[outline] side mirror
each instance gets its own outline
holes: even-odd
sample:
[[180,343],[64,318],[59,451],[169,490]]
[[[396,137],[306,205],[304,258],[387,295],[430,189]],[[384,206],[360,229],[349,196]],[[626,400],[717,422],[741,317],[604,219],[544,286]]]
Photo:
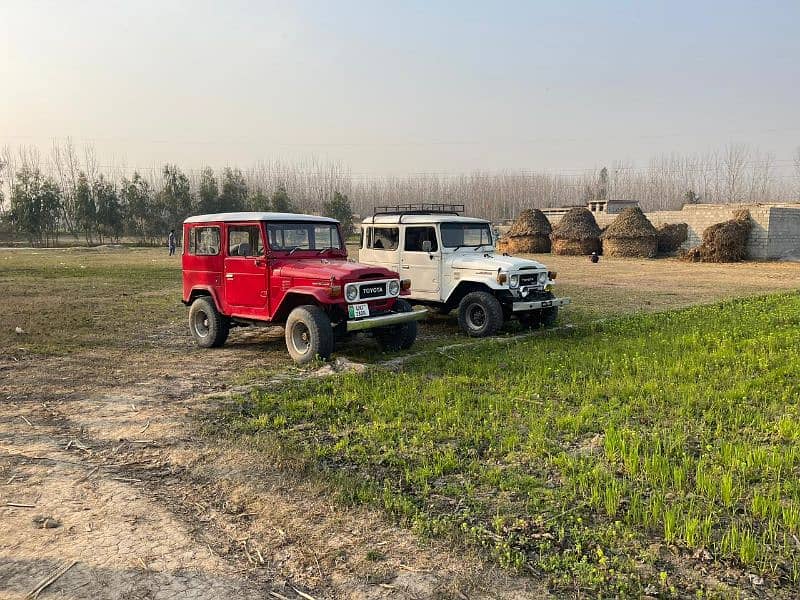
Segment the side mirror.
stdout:
[[430,240],[425,240],[423,241],[422,242],[422,249],[425,253],[426,252],[430,253],[432,249],[432,244]]

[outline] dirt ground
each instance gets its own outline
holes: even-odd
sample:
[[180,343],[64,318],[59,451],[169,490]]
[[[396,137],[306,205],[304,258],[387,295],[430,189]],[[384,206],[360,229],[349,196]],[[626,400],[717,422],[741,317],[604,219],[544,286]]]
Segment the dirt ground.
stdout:
[[[323,482],[314,481],[264,453],[204,436],[199,429],[232,394],[245,393],[254,385],[280,385],[283,379],[309,375],[294,368],[286,356],[280,329],[234,331],[226,348],[210,351],[193,349],[184,321],[185,311],[179,304],[155,327],[124,327],[110,346],[83,342],[58,355],[6,349],[0,359],[0,598],[22,599],[50,575],[72,564],[39,597],[152,599],[169,598],[534,598],[547,596],[534,577],[508,574],[490,566],[464,547],[449,548],[445,541],[427,542],[387,521],[380,513],[363,508],[349,509],[336,502]],[[559,272],[559,282],[586,314],[606,314],[674,307],[726,297],[800,287],[800,264],[754,263],[727,266],[687,264],[671,261],[611,261],[593,265],[583,258],[547,257],[544,262]],[[7,332],[36,302],[7,306],[0,327]],[[448,330],[453,317],[423,325],[423,333]],[[14,284],[2,271],[10,261],[0,262],[0,292]],[[161,291],[169,297],[178,295],[171,284]]]

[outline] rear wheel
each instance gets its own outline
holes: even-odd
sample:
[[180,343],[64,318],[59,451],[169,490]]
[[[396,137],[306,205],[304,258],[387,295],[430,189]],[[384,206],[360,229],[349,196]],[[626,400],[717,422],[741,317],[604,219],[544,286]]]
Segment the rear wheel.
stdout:
[[459,303],[458,316],[459,324],[462,330],[472,337],[485,337],[495,334],[502,326],[504,321],[502,307],[499,301],[490,293],[482,291],[468,293]]
[[327,360],[333,352],[334,342],[334,334],[330,320],[326,314],[320,307],[313,305],[303,305],[292,310],[286,322],[285,329],[285,339],[288,352],[294,361],[299,364],[306,364],[317,358]]
[[189,318],[190,330],[197,346],[204,348],[217,347],[224,345],[229,333],[229,322],[217,309],[213,300],[209,297],[203,296],[194,300],[189,311]]
[[[409,349],[414,344],[417,334],[417,321],[411,321],[403,324],[380,328],[374,331],[374,335],[379,344],[384,351],[396,351]],[[414,311],[412,307],[406,300],[398,299],[395,303],[395,312],[405,313]]]

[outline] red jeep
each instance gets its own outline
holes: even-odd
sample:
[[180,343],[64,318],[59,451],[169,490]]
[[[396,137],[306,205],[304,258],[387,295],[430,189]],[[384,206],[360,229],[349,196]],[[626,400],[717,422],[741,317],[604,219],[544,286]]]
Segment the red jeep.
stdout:
[[232,326],[280,324],[285,326],[285,339],[288,352],[297,363],[303,364],[317,357],[327,360],[334,348],[334,341],[354,331],[369,330],[385,350],[407,349],[414,344],[418,321],[426,316],[425,311],[413,311],[410,304],[399,296],[409,296],[410,280],[400,280],[397,273],[388,269],[349,262],[338,222],[328,218],[300,214],[243,212],[194,216],[185,220],[183,227],[183,303],[189,306],[190,331],[199,347],[215,347],[223,345]]

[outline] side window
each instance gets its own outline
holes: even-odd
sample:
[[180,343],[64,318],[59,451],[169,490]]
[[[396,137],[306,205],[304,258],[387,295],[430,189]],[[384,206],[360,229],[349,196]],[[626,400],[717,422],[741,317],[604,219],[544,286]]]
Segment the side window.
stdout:
[[430,243],[430,251],[434,252],[438,250],[438,246],[434,227],[424,226],[426,227],[406,227],[405,232],[404,251],[421,252],[425,251],[422,243],[426,241]]
[[234,225],[228,227],[228,256],[238,256],[245,257],[260,256],[264,254],[264,247],[261,236],[261,228],[257,225]]
[[220,250],[220,231],[219,227],[191,227],[189,234],[189,243],[188,254],[193,255],[205,256],[212,255],[218,255]]
[[399,228],[393,227],[374,227],[372,231],[371,245],[369,247],[373,249],[392,250],[396,250],[399,245]]

